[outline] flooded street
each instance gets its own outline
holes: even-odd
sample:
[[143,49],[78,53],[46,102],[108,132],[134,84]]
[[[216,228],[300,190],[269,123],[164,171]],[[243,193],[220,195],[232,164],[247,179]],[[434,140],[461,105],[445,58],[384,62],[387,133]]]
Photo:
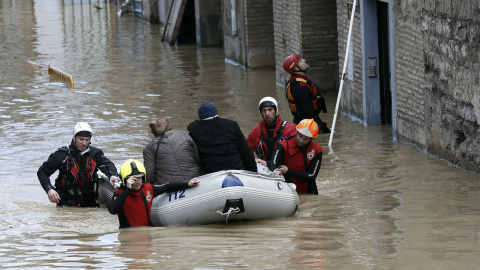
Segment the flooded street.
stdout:
[[[243,222],[186,227],[118,229],[118,219],[104,208],[55,208],[40,185],[36,173],[39,166],[58,148],[70,143],[74,123],[88,121],[93,129],[92,145],[100,148],[118,167],[129,158],[143,161],[142,149],[152,138],[148,124],[157,115],[169,116],[173,129],[186,130],[187,125],[198,118],[197,109],[202,100],[216,104],[220,116],[237,121],[246,136],[261,119],[257,107],[259,99],[268,95],[278,99],[281,117],[292,120],[284,94],[284,88],[275,84],[274,69],[247,69],[226,61],[223,47],[198,47],[194,44],[171,46],[161,43],[161,26],[146,24],[129,14],[117,17],[118,7],[109,2],[92,4],[64,5],[61,0],[0,1],[0,132],[1,136],[0,181],[3,190],[0,199],[0,265],[2,269],[95,269],[345,269],[476,269],[480,263],[480,176],[454,167],[419,150],[415,146],[392,140],[392,126],[366,126],[344,115],[338,117],[332,149],[328,148],[329,135],[320,135],[316,140],[324,149],[323,162],[317,181],[320,196],[301,196],[299,210],[294,216],[278,220]],[[43,64],[50,64],[74,76],[75,87],[71,90],[66,84],[29,64],[28,60]],[[331,126],[337,94],[327,94],[328,113],[319,115]]]

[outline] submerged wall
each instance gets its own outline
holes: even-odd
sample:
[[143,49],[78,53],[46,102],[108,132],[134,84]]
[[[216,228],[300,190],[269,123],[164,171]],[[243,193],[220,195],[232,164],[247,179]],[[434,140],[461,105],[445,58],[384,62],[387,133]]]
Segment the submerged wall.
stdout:
[[[446,0],[442,1],[428,0],[393,0],[388,2],[393,8],[394,42],[394,78],[396,99],[394,100],[397,110],[396,121],[398,137],[401,141],[412,142],[428,152],[466,169],[480,173],[480,2],[476,0]],[[361,51],[357,48],[362,46],[360,18],[361,11],[358,9],[352,40],[354,46],[352,67],[353,71],[346,77],[341,110],[363,120],[363,92],[362,85],[363,61]],[[347,1],[337,0],[337,15],[339,34],[339,61],[338,70],[342,71],[347,36],[346,27]]]
[[[424,51],[423,55],[424,63],[424,71],[427,84],[425,88],[425,107],[426,123],[425,127],[429,136],[426,141],[427,150],[451,161],[469,170],[480,172],[480,2],[475,0],[447,0],[442,3],[433,0],[420,3],[417,7],[421,15],[421,20],[414,20],[410,18],[408,22],[417,21],[423,37]],[[399,7],[399,16],[409,13],[409,0]]]

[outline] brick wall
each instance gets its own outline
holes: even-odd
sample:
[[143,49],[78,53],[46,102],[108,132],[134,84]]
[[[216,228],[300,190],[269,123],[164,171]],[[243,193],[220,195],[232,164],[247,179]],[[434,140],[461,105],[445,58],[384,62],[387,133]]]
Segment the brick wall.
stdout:
[[301,9],[299,0],[273,0],[274,30],[275,57],[276,71],[276,81],[284,85],[289,76],[283,69],[283,62],[288,55],[293,54],[302,54],[301,29]]
[[336,4],[330,0],[273,0],[274,17],[276,78],[279,83],[284,84],[289,77],[283,69],[282,65],[285,58],[291,54],[299,54],[308,61],[311,66],[309,72],[309,76],[319,87],[323,91],[336,91],[338,87],[338,55],[336,11]]
[[244,0],[245,8],[244,6],[245,14],[245,32],[246,34],[245,39],[247,51],[247,61],[249,67],[274,66],[274,57],[275,49],[274,51],[273,17],[272,0]]
[[425,124],[425,92],[429,87],[425,77],[424,48],[424,39],[421,22],[418,1],[408,1],[404,4],[397,7],[395,34],[395,58],[397,105],[397,126],[400,139],[415,142],[423,147],[426,143],[426,138],[424,130]]
[[[348,58],[352,64],[347,71],[346,77],[344,81],[341,103],[341,109],[343,113],[363,119],[363,105],[362,82],[362,60],[361,56],[362,52],[361,41],[361,35],[360,10],[357,5],[356,9],[351,39],[351,49]],[[339,61],[338,68],[338,79],[340,82],[344,64],[350,20],[348,10],[351,10],[351,6],[347,5],[347,1],[343,0],[337,0],[337,10],[338,54]]]

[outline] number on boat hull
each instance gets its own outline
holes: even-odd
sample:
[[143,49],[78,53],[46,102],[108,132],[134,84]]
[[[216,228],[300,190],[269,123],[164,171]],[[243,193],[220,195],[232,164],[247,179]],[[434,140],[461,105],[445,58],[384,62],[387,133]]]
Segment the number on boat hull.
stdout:
[[184,189],[168,194],[169,200],[169,202],[173,200],[175,200],[180,199],[185,197],[185,189]]

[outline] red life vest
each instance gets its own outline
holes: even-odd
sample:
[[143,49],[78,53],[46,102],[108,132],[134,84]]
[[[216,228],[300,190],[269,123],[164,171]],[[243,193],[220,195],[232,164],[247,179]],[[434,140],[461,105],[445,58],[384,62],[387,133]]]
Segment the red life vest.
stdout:
[[[152,226],[151,222],[150,217],[151,208],[154,197],[153,186],[149,183],[145,183],[140,190],[130,190],[130,191],[123,205],[123,210],[128,221],[131,227],[142,226]],[[117,190],[116,193],[122,193],[124,190]]]
[[[301,172],[306,172],[312,160],[318,153],[322,152],[322,147],[318,144],[312,141],[307,148],[303,152],[297,145],[296,140],[296,136],[288,139],[281,142],[280,143],[285,150],[284,155],[284,165],[290,169],[294,171]],[[308,187],[308,182],[303,181],[292,177],[292,181],[296,186],[296,190],[298,194],[303,194],[307,193]]]
[[83,187],[87,184],[95,182],[94,173],[96,167],[96,163],[94,159],[88,156],[85,165],[86,177],[88,178],[81,181],[80,177],[80,173],[82,169],[80,165],[70,153],[67,157],[64,162],[64,166],[60,169],[62,174],[61,179],[62,187],[71,186],[78,186]]
[[289,107],[294,116],[297,112],[297,104],[294,97],[294,93],[292,91],[292,87],[293,89],[296,83],[303,87],[307,87],[310,91],[313,106],[314,110],[318,112],[322,111],[325,113],[327,112],[324,98],[321,95],[316,85],[305,76],[298,74],[296,75],[292,75],[289,81],[286,86],[286,97],[288,101]]
[[276,147],[277,143],[293,135],[296,135],[296,125],[290,122],[282,121],[281,117],[277,115],[277,122],[273,134],[273,138],[268,138],[268,131],[264,120],[261,121],[259,125],[255,126],[252,131],[246,139],[249,146],[257,155],[257,157],[266,161],[270,159],[270,156]]

